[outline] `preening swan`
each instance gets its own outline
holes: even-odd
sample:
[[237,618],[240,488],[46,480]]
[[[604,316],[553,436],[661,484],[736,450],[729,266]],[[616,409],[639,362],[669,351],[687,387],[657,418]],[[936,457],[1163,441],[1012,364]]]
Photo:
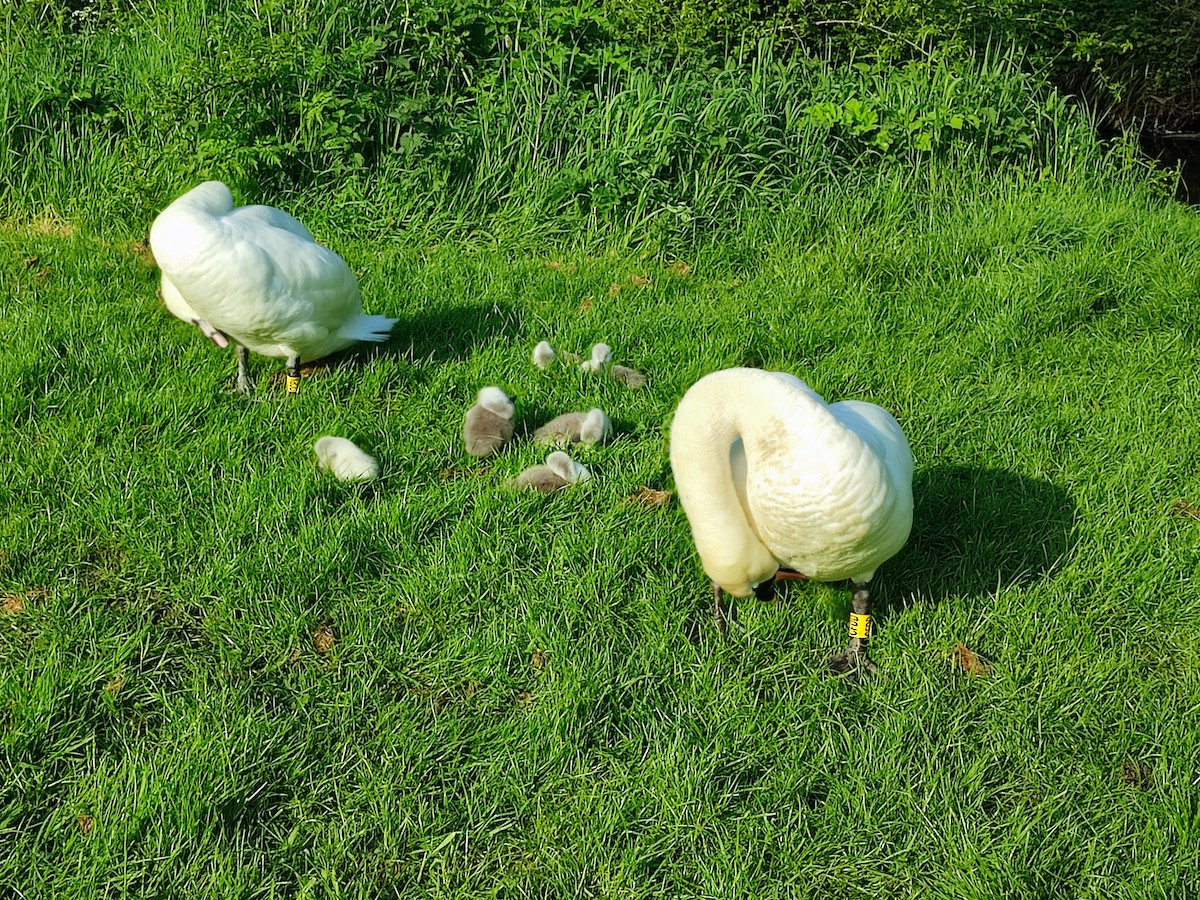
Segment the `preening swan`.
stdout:
[[613,365],[611,369],[611,375],[633,389],[637,389],[645,386],[648,380],[645,375],[638,371],[622,365]]
[[544,369],[548,367],[555,357],[555,352],[548,341],[543,340],[536,345],[532,353],[532,361],[538,367]]
[[238,390],[247,394],[251,388],[246,364],[248,351],[287,360],[289,394],[298,390],[301,360],[314,360],[362,341],[385,341],[396,319],[361,313],[361,299],[354,274],[338,254],[318,244],[303,225],[283,210],[259,205],[234,208],[231,193],[223,183],[211,180],[192,189],[162,211],[151,226],[149,245],[162,271],[161,295],[171,313],[196,325],[219,346],[237,343]]
[[545,445],[562,445],[574,443],[581,443],[592,445],[603,442],[612,436],[613,429],[612,422],[604,412],[596,407],[586,412],[575,412],[559,415],[535,431],[534,442]]
[[688,390],[677,407],[671,430],[670,458],[678,491],[704,570],[713,581],[714,615],[723,631],[726,617],[721,595],[771,597],[776,574],[783,565],[821,582],[851,580],[853,589],[852,636],[847,650],[830,659],[835,670],[874,669],[866,649],[869,628],[870,582],[879,566],[898,552],[908,539],[912,523],[912,454],[898,423],[888,412],[871,403],[848,401],[828,404],[802,381],[789,374],[748,369],[730,369],[706,375]]
[[611,348],[606,343],[597,343],[592,346],[590,353],[590,359],[580,364],[580,368],[584,371],[593,373],[602,371],[611,362],[612,356]]

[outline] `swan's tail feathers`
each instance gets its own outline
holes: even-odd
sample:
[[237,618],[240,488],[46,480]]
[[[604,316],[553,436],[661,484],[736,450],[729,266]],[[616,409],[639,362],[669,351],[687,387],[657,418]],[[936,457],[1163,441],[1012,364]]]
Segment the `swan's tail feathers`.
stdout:
[[359,317],[346,325],[340,330],[340,334],[345,338],[356,341],[362,341],[383,342],[388,340],[392,328],[398,320],[379,315],[360,315]]

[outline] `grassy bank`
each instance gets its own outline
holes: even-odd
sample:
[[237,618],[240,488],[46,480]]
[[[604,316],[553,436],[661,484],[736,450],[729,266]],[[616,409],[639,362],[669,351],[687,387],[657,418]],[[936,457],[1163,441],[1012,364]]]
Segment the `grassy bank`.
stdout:
[[[231,394],[232,361],[159,309],[153,271],[120,239],[49,228],[4,230],[3,481],[0,715],[4,722],[0,881],[30,896],[340,896],[1014,896],[1059,893],[1111,898],[1194,891],[1200,719],[1196,517],[1200,480],[1189,400],[1200,388],[1193,306],[1200,286],[1196,216],[1129,193],[1017,188],[916,199],[909,185],[884,183],[848,199],[818,198],[741,245],[697,248],[688,273],[658,257],[390,251],[372,242],[334,242],[360,271],[371,309],[401,316],[396,340],[380,354],[311,378],[289,403],[263,360],[254,401]],[[703,616],[705,588],[680,509],[631,501],[641,488],[670,489],[664,434],[675,400],[704,371],[745,362],[797,372],[830,397],[868,397],[897,412],[917,456],[917,525],[910,546],[882,573],[876,679],[860,688],[827,677],[823,657],[842,641],[847,598],[839,588],[805,584],[778,605],[743,607],[744,634],[725,645]],[[618,440],[588,456],[593,483],[548,500],[512,495],[503,482],[540,457],[526,440],[481,466],[459,450],[460,415],[485,382],[517,394],[525,429],[562,410],[601,405],[618,421]],[[526,356],[540,338],[579,352],[601,339],[654,380],[640,392],[566,368],[538,372]],[[353,437],[383,460],[384,480],[370,488],[343,488],[315,471],[310,443],[327,431]],[[958,642],[986,656],[992,673],[972,678],[952,656]]]

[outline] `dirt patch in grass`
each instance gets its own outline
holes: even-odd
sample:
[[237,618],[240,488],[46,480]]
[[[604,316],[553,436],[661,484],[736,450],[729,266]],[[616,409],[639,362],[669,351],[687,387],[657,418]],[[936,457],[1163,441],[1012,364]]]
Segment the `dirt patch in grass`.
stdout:
[[53,207],[47,207],[39,216],[30,223],[29,229],[38,234],[54,237],[64,238],[72,236],[77,232],[77,227],[63,219]]
[[1153,787],[1152,768],[1147,762],[1130,759],[1126,759],[1122,766],[1122,779],[1125,783],[1146,792]]
[[33,588],[22,592],[0,596],[0,614],[14,615],[26,611],[32,603],[45,597],[47,592],[41,588]]
[[673,491],[654,489],[643,485],[637,492],[625,498],[626,502],[649,508],[663,507],[669,504],[673,496]]
[[137,241],[129,245],[128,252],[149,268],[157,268],[157,262],[147,241]]
[[1183,516],[1200,519],[1200,507],[1183,498],[1178,498],[1173,501],[1172,506],[1173,511],[1177,514]]
[[0,604],[0,613],[7,614],[15,614],[24,611],[25,607],[25,598],[21,595],[10,595],[4,597]]
[[328,654],[333,648],[337,642],[337,638],[334,630],[332,626],[328,624],[323,624],[316,629],[313,634],[313,645],[317,652],[323,655]]
[[968,676],[989,676],[992,672],[992,667],[977,653],[959,642],[952,651],[952,659]]

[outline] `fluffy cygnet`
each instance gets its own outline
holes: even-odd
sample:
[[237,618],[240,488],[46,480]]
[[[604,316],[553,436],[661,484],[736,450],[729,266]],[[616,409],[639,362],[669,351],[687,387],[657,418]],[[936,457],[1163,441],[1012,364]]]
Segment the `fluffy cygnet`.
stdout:
[[547,457],[546,464],[531,467],[522,472],[513,482],[514,486],[520,488],[530,488],[542,493],[551,493],[566,487],[571,484],[590,480],[590,473],[587,468],[572,460],[565,452],[555,451]]
[[378,462],[348,439],[331,436],[323,436],[317,440],[314,447],[320,469],[332,472],[341,481],[364,481],[376,478],[379,472]]
[[613,377],[623,382],[630,388],[635,389],[642,387],[647,383],[647,377],[641,373],[631,368],[621,365],[614,365],[610,370]]
[[544,369],[548,367],[555,357],[555,352],[548,341],[543,340],[536,345],[532,354],[532,360],[534,364],[540,368]]
[[463,435],[468,454],[478,458],[484,458],[496,452],[512,437],[514,429],[513,417],[515,410],[514,404],[499,387],[490,386],[482,388],[478,393],[476,403],[467,413],[463,428]]
[[611,349],[607,344],[601,343],[596,343],[591,349],[591,358],[580,365],[580,368],[588,372],[598,372],[604,369],[610,362],[612,358],[612,353]]
[[562,445],[574,443],[593,445],[604,441],[611,436],[613,429],[611,421],[603,411],[596,407],[587,412],[577,412],[562,414],[541,427],[534,434],[534,442],[545,445]]

